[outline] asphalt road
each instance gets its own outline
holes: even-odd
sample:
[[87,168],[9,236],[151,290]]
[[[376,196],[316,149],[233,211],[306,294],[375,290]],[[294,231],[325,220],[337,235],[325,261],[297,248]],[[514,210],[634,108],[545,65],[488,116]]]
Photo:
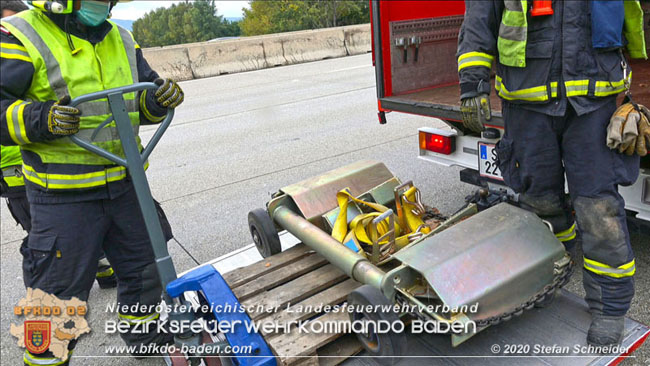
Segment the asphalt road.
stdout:
[[[177,270],[183,271],[252,242],[246,224],[248,211],[264,205],[275,191],[286,185],[361,159],[375,159],[383,162],[402,180],[413,180],[423,191],[423,199],[448,214],[462,206],[464,198],[474,187],[458,182],[458,169],[439,167],[417,159],[417,127],[437,125],[435,120],[403,114],[389,114],[387,125],[381,126],[377,123],[374,72],[369,54],[185,82],[181,84],[186,93],[186,102],[178,109],[175,120],[150,160],[148,175],[154,196],[161,202],[172,225],[175,237],[169,244]],[[21,258],[18,249],[23,233],[15,225],[3,202],[2,217],[0,310],[1,322],[1,365],[18,365],[21,353],[8,331],[10,322],[19,323],[12,313],[12,308],[24,294],[20,269]],[[83,337],[75,350],[76,365],[159,365],[161,360],[134,361],[128,357],[117,359],[104,355],[105,346],[122,344],[119,336],[103,332],[105,321],[115,316],[105,311],[107,304],[115,301],[115,290],[100,290],[95,284],[89,301],[91,334]],[[634,234],[633,240],[637,256],[637,294],[629,315],[649,324],[650,252],[648,237]],[[650,345],[644,345],[635,358],[626,360],[627,365],[650,363]],[[580,293],[580,273],[574,276],[571,288]],[[141,132],[145,139],[152,135],[151,126]]]

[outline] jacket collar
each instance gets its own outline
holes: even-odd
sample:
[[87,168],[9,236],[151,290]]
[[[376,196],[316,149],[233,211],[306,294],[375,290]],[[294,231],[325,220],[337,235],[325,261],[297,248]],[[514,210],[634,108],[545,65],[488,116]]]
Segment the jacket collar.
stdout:
[[54,14],[49,12],[45,13],[61,30],[77,37],[86,40],[92,44],[96,44],[102,41],[110,31],[112,29],[113,25],[107,21],[96,27],[87,27],[78,23],[76,17],[72,14]]

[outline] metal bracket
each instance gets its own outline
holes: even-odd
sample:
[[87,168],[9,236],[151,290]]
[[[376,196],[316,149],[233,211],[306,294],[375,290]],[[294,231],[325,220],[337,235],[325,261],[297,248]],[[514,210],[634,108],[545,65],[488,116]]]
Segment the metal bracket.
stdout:
[[[394,216],[393,211],[390,209],[374,219],[371,224],[371,239],[373,243],[371,257],[371,263],[377,264],[387,255],[391,255],[395,247],[396,234],[395,229]],[[379,237],[377,226],[388,218],[389,222],[389,231]],[[385,249],[380,248],[380,242],[388,238],[388,243],[384,245]]]
[[411,179],[403,184],[398,186],[394,190],[396,210],[399,223],[400,227],[406,227],[406,226],[401,199],[402,195],[412,187],[415,187]]

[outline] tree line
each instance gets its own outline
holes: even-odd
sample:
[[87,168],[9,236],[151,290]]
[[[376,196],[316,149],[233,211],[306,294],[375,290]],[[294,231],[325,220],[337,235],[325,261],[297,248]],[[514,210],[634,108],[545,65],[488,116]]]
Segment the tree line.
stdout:
[[142,47],[151,47],[196,42],[201,42],[223,37],[247,36],[340,26],[365,23],[369,22],[369,0],[250,0],[250,9],[243,9],[244,15],[242,20],[235,22],[229,21],[219,14],[214,0],[187,0],[167,8],[162,7],[151,11],[133,23],[133,33],[135,38]]

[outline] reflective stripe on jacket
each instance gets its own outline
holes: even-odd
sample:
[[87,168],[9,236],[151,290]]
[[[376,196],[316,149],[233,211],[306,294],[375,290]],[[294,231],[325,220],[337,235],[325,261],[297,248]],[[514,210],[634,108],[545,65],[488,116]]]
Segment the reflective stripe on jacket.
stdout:
[[[98,91],[132,84],[138,82],[136,54],[136,44],[131,34],[115,24],[102,41],[94,44],[70,34],[76,51],[72,52],[65,32],[40,11],[30,10],[2,20],[2,24],[22,43],[35,68],[30,89],[26,93],[26,100],[39,101],[59,100],[68,94],[71,98]],[[24,154],[25,163],[23,169],[26,180],[46,190],[82,189],[98,187],[108,182],[123,179],[126,175],[125,170],[109,161],[81,148],[67,138],[35,143],[27,140],[20,110],[28,102],[18,101],[9,108],[17,111],[16,116],[10,123],[9,132],[13,140],[31,154]],[[107,100],[83,103],[79,108],[82,112],[79,137],[90,141],[94,129],[111,116]],[[123,156],[121,144],[115,125],[111,123],[95,136],[91,143],[117,155]],[[138,101],[135,93],[129,93],[125,98],[131,122],[137,135],[139,125]]]
[[8,146],[0,145],[0,168],[2,171],[2,177],[8,188],[23,187],[24,183],[21,171],[22,160],[19,146]]

